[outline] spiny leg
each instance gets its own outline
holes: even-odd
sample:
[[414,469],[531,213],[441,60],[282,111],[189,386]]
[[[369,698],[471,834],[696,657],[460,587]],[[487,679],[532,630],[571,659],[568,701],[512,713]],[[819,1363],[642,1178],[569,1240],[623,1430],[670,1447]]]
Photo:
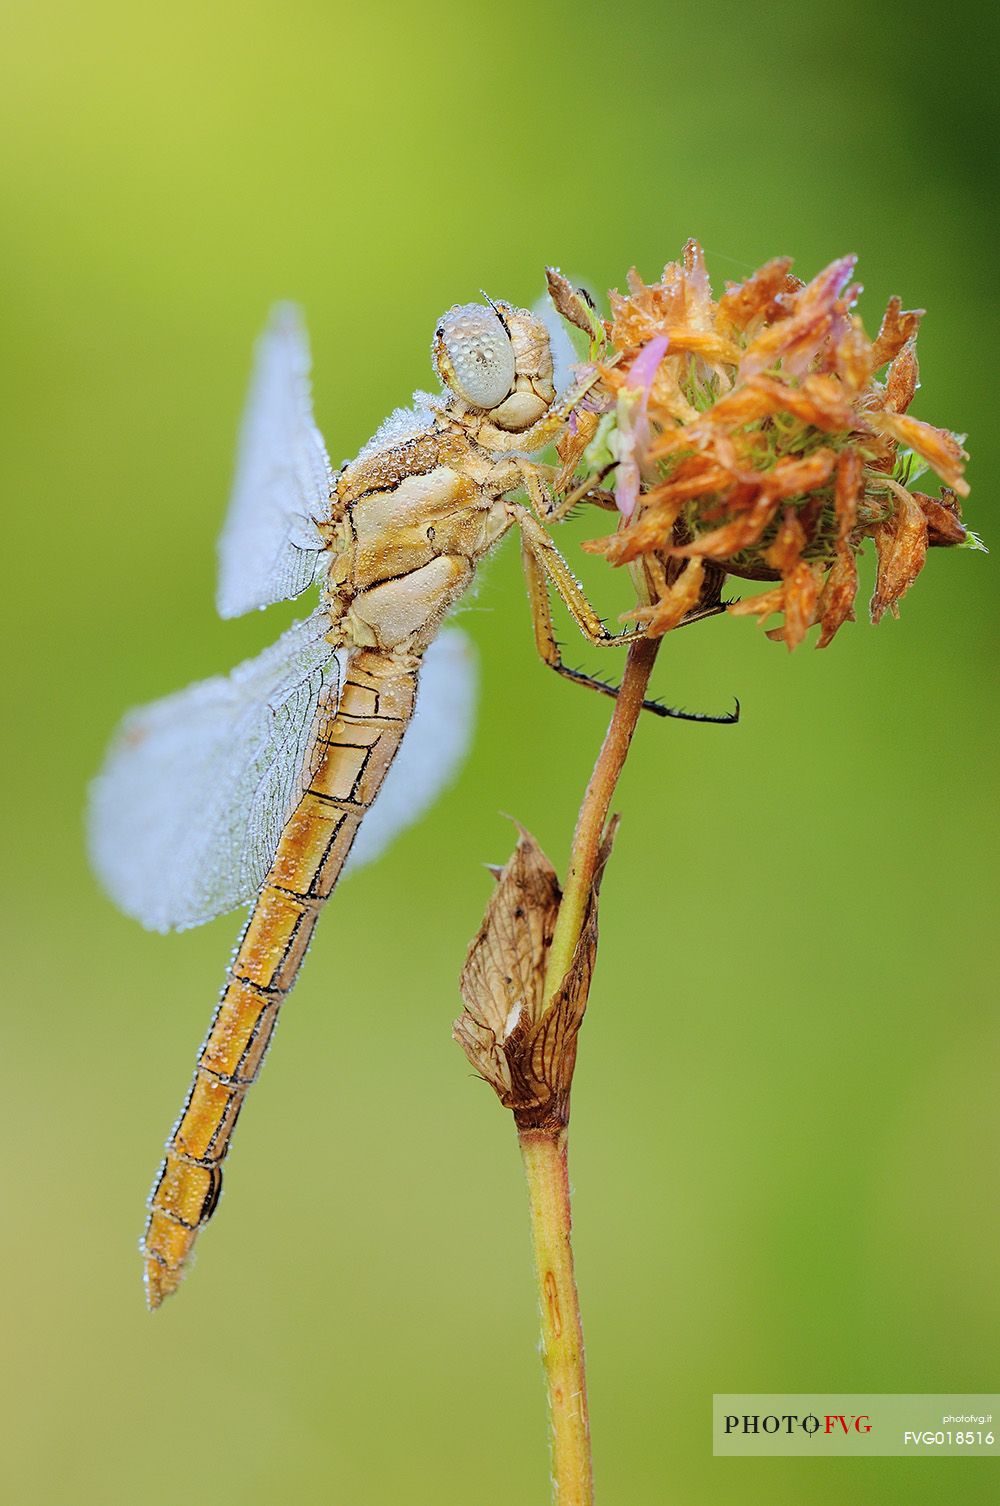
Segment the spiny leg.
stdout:
[[549,493],[544,483],[553,481],[555,474],[554,468],[519,457],[512,457],[517,474],[532,506],[539,517],[547,517],[551,506]]
[[523,546],[531,553],[544,578],[554,586],[584,637],[595,647],[626,645],[644,634],[636,631],[626,631],[617,635],[609,631],[604,622],[594,608],[549,534],[525,506],[514,503],[509,506],[510,515],[520,528]]
[[515,471],[538,517],[546,523],[563,521],[584,498],[607,510],[614,510],[616,504],[613,494],[602,489],[600,484],[617,465],[618,461],[612,461],[598,473],[592,475],[567,493],[560,490],[558,483],[560,473],[553,467],[521,457],[511,457]]
[[602,483],[617,466],[618,461],[611,461],[598,472],[588,477],[561,497],[557,495],[541,515],[547,523],[563,521],[575,507],[586,499],[599,506],[612,511],[616,505],[614,495],[602,488]]
[[[549,580],[555,586],[581,632],[593,646],[627,645],[644,634],[631,632],[615,635],[608,631],[553,542],[527,510],[515,505],[511,510],[521,530],[522,555],[537,649],[544,663],[569,680],[615,698],[619,688],[567,666],[562,659],[554,634],[548,588]],[[661,716],[691,721],[731,724],[739,719],[739,702],[734,712],[719,716],[690,712],[667,706],[657,700],[645,700],[642,708]],[[713,607],[702,615],[713,615],[719,608]]]
[[[555,638],[546,578],[530,546],[522,536],[522,559],[532,617],[536,647],[543,662],[565,678],[616,699],[620,688],[566,665],[562,658],[559,646]],[[655,700],[645,700],[642,708],[664,716],[668,711]]]

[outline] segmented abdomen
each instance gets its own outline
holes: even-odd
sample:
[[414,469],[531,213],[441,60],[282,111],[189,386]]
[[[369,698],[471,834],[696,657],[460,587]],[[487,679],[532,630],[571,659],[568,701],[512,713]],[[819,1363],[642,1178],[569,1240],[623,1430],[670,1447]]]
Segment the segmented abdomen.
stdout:
[[222,1167],[243,1101],[261,1066],[282,1003],[295,982],[320,909],[334,889],[363,816],[377,794],[412,715],[418,671],[403,669],[387,655],[364,649],[351,658],[335,718],[317,726],[315,774],[284,828],[271,868],[259,892],[232,963],[182,1111],[173,1131],[149,1201],[150,1211],[142,1243],[148,1304],[153,1309],[178,1286],[199,1230],[213,1214],[221,1191]]

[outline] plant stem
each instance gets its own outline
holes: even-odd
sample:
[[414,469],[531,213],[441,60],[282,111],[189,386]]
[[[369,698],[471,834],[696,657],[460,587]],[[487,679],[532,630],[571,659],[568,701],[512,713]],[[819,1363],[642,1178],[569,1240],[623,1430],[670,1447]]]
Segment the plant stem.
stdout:
[[[592,1506],[594,1495],[582,1325],[573,1266],[566,1127],[559,1129],[521,1129],[519,1137],[528,1186],[542,1331],[542,1351],[548,1389],[554,1506]],[[629,650],[623,683],[578,816],[566,882],[549,953],[545,984],[545,1002],[549,1003],[568,972],[584,922],[601,841],[614,791],[639,717],[660,639],[639,639]]]
[[570,1200],[565,1130],[521,1130],[519,1138],[528,1187],[542,1334],[542,1352],[548,1391],[552,1460],[553,1500],[556,1506],[593,1506],[593,1482],[582,1329],[572,1256]]
[[639,717],[651,673],[661,641],[657,638],[640,638],[629,649],[623,682],[616,701],[613,715],[590,779],[578,817],[571,850],[569,868],[548,958],[545,987],[545,1001],[551,1000],[569,969],[584,920],[599,848],[614,791]]

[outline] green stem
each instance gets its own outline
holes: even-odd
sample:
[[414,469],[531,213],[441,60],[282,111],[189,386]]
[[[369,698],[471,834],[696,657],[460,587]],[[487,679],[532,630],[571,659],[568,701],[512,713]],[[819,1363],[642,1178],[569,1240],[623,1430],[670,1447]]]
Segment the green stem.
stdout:
[[548,1390],[554,1506],[593,1506],[593,1481],[582,1328],[572,1255],[570,1202],[565,1131],[521,1130],[519,1138],[528,1187],[542,1334],[542,1353]]
[[[593,1506],[593,1479],[581,1314],[573,1266],[566,1129],[520,1129],[519,1138],[528,1186],[542,1331],[542,1350],[548,1388],[554,1506]],[[545,982],[545,1004],[551,1000],[571,965],[584,922],[601,841],[614,791],[636,726],[660,640],[642,638],[630,647],[621,691],[580,810],[572,846],[568,873],[550,949]]]
[[588,785],[578,818],[571,850],[569,868],[548,958],[545,985],[546,1004],[552,999],[569,969],[582,929],[599,849],[611,802],[641,711],[650,676],[660,644],[661,639],[643,638],[633,643],[629,651],[624,678],[615,705],[615,709]]

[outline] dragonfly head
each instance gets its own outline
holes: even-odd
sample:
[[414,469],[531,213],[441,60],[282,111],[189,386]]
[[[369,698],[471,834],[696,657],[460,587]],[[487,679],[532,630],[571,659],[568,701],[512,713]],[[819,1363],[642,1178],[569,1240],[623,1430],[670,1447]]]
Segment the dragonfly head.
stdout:
[[548,411],[555,398],[552,357],[546,327],[530,311],[492,300],[489,304],[456,305],[443,316],[434,335],[433,357],[438,376],[465,407],[487,413],[493,425],[515,433],[529,428]]

